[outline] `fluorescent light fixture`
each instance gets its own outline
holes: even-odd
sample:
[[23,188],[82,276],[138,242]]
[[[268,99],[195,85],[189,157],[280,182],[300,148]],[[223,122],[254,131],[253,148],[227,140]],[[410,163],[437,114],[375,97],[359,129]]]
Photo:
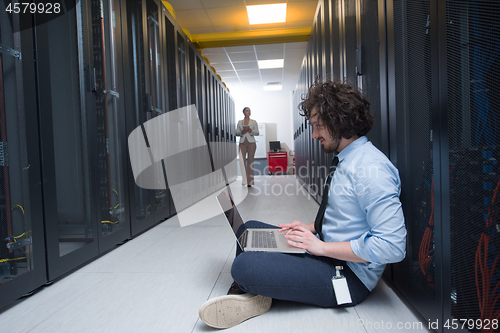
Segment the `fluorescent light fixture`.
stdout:
[[247,6],[247,9],[250,25],[272,23],[278,23],[286,21],[286,3],[282,3],[278,4],[256,5],[251,6]]
[[281,91],[282,89],[282,84],[267,84],[267,85],[263,87],[264,91]]
[[269,60],[259,60],[258,63],[259,69],[281,68],[283,68],[284,64],[284,59],[273,59]]

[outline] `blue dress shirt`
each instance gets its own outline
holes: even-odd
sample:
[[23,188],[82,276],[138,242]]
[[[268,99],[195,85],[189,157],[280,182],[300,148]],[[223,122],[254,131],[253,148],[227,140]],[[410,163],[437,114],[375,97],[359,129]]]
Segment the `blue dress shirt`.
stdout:
[[351,143],[338,154],[339,163],[333,177],[329,192],[328,203],[324,217],[323,234],[325,242],[344,242],[349,241],[353,252],[359,257],[370,263],[347,262],[347,264],[370,291],[375,287],[383,272],[387,263],[399,262],[405,258],[406,238],[406,231],[401,203],[399,199],[401,188],[400,180],[398,171],[385,155],[363,136]]

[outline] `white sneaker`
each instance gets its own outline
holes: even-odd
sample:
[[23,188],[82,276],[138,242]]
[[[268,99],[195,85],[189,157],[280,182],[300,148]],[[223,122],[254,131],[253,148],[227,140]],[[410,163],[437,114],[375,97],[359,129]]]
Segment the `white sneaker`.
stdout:
[[211,299],[206,302],[200,307],[199,316],[202,321],[210,327],[222,329],[232,327],[250,318],[266,313],[270,309],[272,302],[272,298],[254,294],[248,293],[240,295],[227,295]]

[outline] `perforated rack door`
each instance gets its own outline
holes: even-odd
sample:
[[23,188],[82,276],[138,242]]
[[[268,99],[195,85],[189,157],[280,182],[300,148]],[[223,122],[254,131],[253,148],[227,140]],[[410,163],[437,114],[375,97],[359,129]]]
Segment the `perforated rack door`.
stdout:
[[500,138],[500,79],[500,25],[498,19],[500,5],[498,1],[456,1],[447,1],[447,60],[449,156],[450,208],[451,280],[451,313],[454,318],[474,320],[475,325],[466,325],[466,329],[473,331],[496,331],[491,324],[487,328],[488,321],[500,320],[500,264],[500,204],[499,200],[500,172],[500,153],[498,145]]

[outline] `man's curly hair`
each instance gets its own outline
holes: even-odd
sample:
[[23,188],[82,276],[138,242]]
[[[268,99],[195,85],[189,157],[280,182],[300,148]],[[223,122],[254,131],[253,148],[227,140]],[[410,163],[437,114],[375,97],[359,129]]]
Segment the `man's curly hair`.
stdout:
[[305,97],[302,96],[302,101],[299,105],[301,112],[300,114],[309,120],[311,116],[311,111],[315,106],[319,117],[323,122],[332,136],[336,135],[338,139],[344,138],[349,139],[353,136],[365,136],[371,129],[374,122],[374,117],[370,112],[370,104],[365,98],[359,88],[337,80],[327,80],[323,83],[317,75],[314,83],[309,89]]

